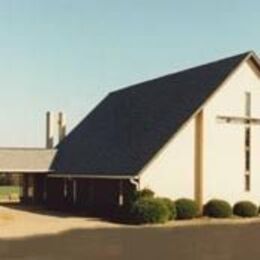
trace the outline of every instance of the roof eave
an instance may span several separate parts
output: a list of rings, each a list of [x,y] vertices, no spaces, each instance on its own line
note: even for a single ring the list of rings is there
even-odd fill
[[[47,177],[56,178],[78,178],[95,179],[134,179],[138,178],[138,175],[116,175],[110,174],[112,175],[93,174],[66,174],[52,173],[47,175],[49,176]]]
[[[246,55],[245,60],[247,60],[252,59],[255,65],[258,69],[260,72],[260,60],[256,53],[254,51],[250,51],[252,52],[249,52],[247,56]]]

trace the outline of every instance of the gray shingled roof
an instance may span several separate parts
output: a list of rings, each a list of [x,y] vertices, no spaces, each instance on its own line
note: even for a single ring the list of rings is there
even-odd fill
[[[111,93],[57,146],[58,151],[51,168],[60,173],[100,175],[136,175],[146,164],[160,149],[200,107],[221,84],[232,71],[245,59],[251,54],[247,53],[218,61],[148,81]]]
[[[0,148],[0,172],[36,172],[34,173],[41,172],[50,172],[50,166],[55,155],[56,151],[55,149],[48,149],[26,148]]]

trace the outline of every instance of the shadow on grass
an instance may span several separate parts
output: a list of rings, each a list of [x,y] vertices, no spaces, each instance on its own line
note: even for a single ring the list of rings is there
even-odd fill
[[[154,260],[166,260],[170,259],[183,260],[260,260],[260,249],[259,245],[260,237],[260,224],[249,224],[241,226],[233,226],[221,225],[217,226],[165,228],[157,227],[147,227],[129,228],[131,227],[75,230],[68,231],[54,235],[46,235],[17,239],[0,239],[0,259],[9,260],[7,259],[46,260],[52,259],[59,260],[75,259],[94,260],[98,259],[107,260]]]

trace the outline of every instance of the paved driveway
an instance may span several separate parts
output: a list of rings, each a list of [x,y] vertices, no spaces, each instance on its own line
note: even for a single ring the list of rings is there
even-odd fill
[[[76,259],[93,260],[97,259],[108,260],[154,260],[166,260],[170,259],[183,260],[260,260],[260,223],[250,223],[252,224],[234,225],[220,225],[176,227],[151,227],[137,228],[131,227],[111,228],[72,230],[57,234],[49,235],[43,235],[36,237],[9,239],[0,239],[0,259],[21,259],[36,260],[41,259],[47,260],[51,259],[55,260]]]

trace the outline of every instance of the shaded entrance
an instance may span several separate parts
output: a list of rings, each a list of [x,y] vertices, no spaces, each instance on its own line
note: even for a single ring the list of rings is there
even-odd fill
[[[135,188],[133,184],[131,184],[129,180],[115,179],[114,180],[108,179],[83,178],[61,177],[47,177],[47,198],[46,203],[51,209],[70,210],[83,210],[90,213],[106,213],[117,209],[125,203],[129,197],[129,193]]]

